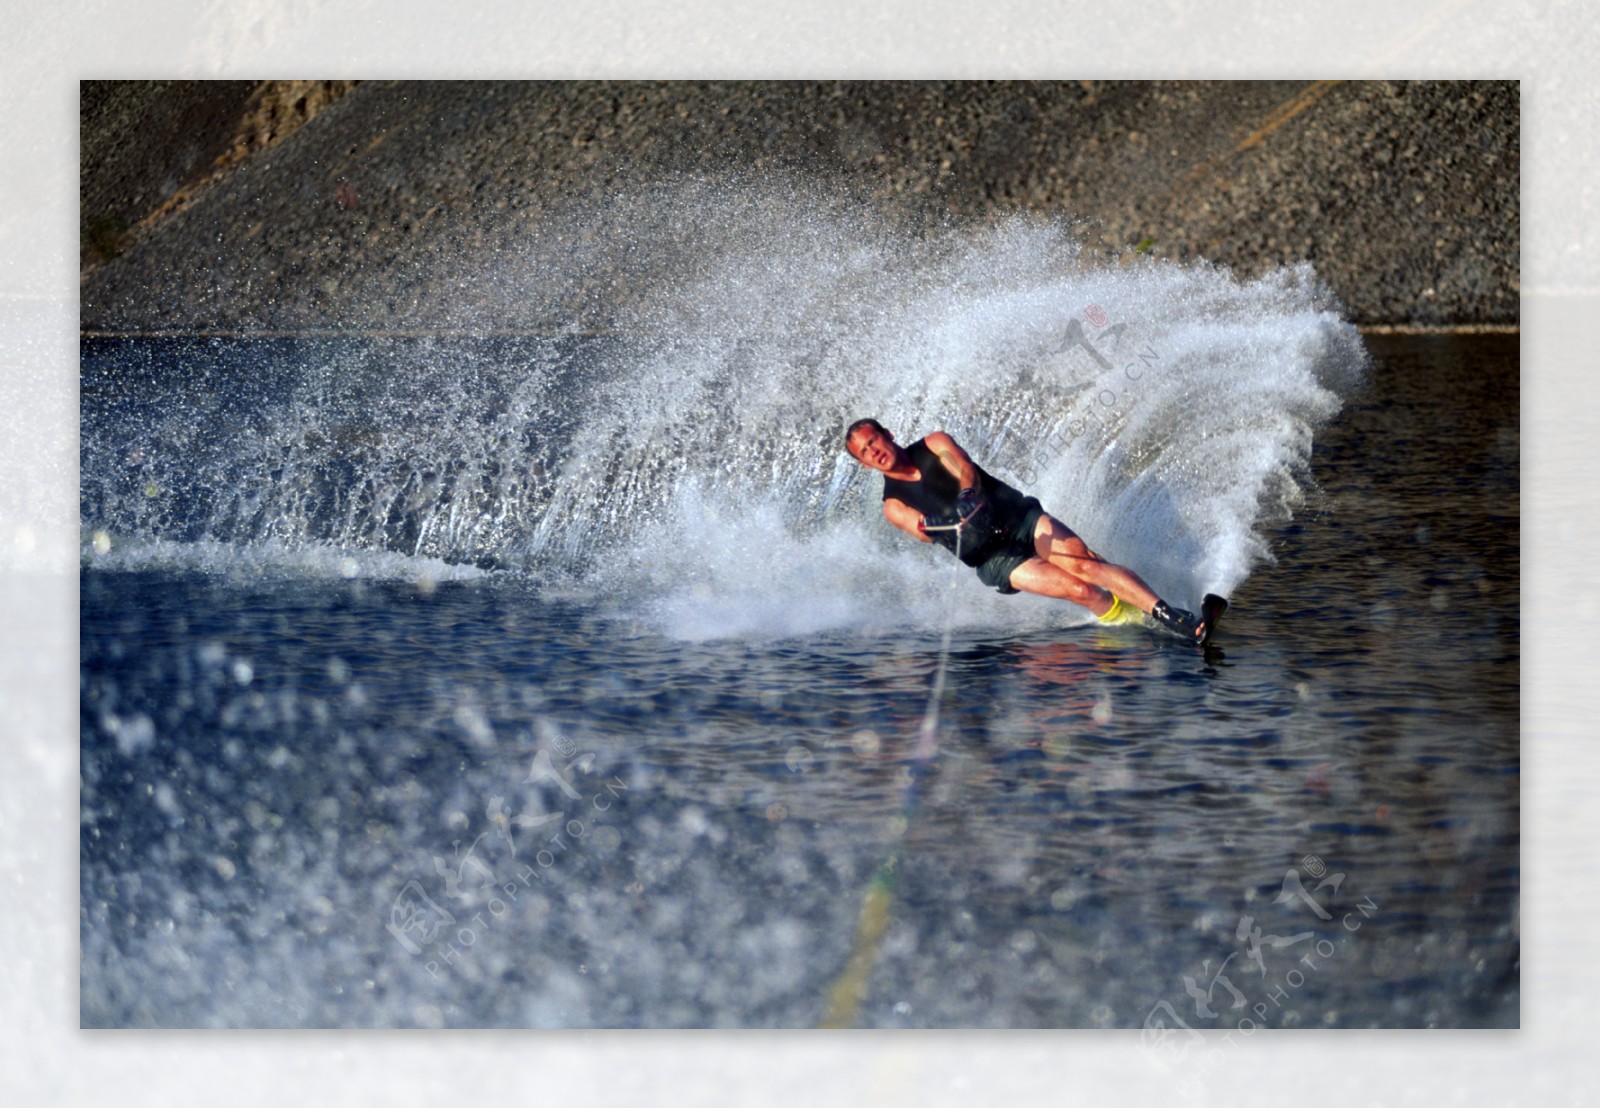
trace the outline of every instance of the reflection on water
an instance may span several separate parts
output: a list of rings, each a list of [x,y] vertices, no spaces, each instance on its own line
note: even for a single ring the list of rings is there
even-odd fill
[[[1516,1025],[1519,1000],[1518,402],[1515,339],[1378,340],[1375,381],[1317,446],[1315,499],[1277,540],[1277,561],[1243,583],[1211,659],[1137,629],[1028,631],[965,623],[955,632],[938,749],[912,807],[905,802],[912,749],[938,662],[938,628],[840,630],[795,638],[678,640],[606,595],[562,595],[520,574],[382,581],[269,567],[85,569],[82,578],[82,1018],[86,1025],[284,1025],[815,1026],[853,949],[863,893],[890,853],[897,859],[893,898],[856,1019],[873,1026],[1142,1027],[1155,1057],[1182,1075],[1197,1059],[1184,1048],[1241,1026]]]

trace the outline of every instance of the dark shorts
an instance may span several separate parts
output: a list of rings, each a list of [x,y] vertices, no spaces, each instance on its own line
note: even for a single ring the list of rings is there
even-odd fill
[[[1010,576],[1016,568],[1037,555],[1034,534],[1039,518],[1045,513],[1037,498],[1029,497],[1025,503],[1025,510],[1014,526],[1003,531],[985,560],[974,568],[981,582],[1005,595],[1020,592],[1010,585]]]

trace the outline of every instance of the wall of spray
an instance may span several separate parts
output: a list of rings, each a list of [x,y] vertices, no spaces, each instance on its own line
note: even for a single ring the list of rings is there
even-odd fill
[[[905,442],[940,428],[952,434],[990,471],[1033,494],[1104,556],[1132,565],[1164,595],[1191,607],[1205,591],[1231,592],[1269,554],[1272,533],[1302,501],[1313,438],[1361,383],[1367,359],[1358,335],[1306,265],[1243,283],[1216,266],[1086,259],[1065,222],[1020,216],[979,230],[909,225],[868,203],[789,180],[664,183],[559,217],[521,254],[488,256],[461,280],[505,300],[579,297],[572,335],[490,336],[464,306],[454,337],[114,345],[88,352],[83,385],[81,508],[85,558],[275,562],[298,572],[449,574],[462,567],[519,573],[649,612],[676,636],[795,633],[847,626],[932,622],[946,562],[892,530],[878,514],[878,481],[841,452],[841,431],[854,417],[876,415]],[[1027,626],[1074,618],[1058,604],[990,595],[975,583],[960,592],[962,621]]]

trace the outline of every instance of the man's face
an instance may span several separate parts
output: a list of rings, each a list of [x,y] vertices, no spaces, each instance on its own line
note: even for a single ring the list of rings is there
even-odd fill
[[[849,444],[850,453],[862,464],[876,471],[884,472],[894,467],[899,457],[899,449],[890,436],[868,426],[859,429],[852,435]]]

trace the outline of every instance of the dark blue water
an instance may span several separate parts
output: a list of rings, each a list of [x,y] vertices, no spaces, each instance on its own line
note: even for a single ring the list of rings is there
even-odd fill
[[[523,358],[481,358],[481,388],[406,377],[363,417],[284,416],[321,360],[256,347],[259,394],[172,388],[157,349],[148,381],[130,382],[127,348],[85,352],[82,607],[81,1017],[90,1026],[814,1026],[839,1013],[861,1026],[1142,1027],[1153,1062],[1182,1077],[1208,1041],[1247,1027],[1515,1026],[1519,1019],[1519,399],[1515,338],[1370,338],[1370,379],[1320,431],[1294,518],[1259,525],[1271,554],[1234,581],[1232,610],[1209,656],[1137,628],[1101,630],[985,595],[973,578],[875,532],[870,490],[854,486],[787,519],[719,517],[639,556],[603,528],[585,538],[610,561],[577,566],[537,533],[562,499],[578,424],[538,425]],[[950,615],[957,616],[933,756],[913,757]],[[789,569],[788,534],[832,566],[833,577]],[[513,454],[477,447],[528,425],[548,428]],[[574,363],[558,348],[536,365],[558,393]],[[196,405],[185,442],[160,412]],[[766,628],[737,620],[760,599],[773,604]],[[717,572],[737,560],[767,592]],[[359,356],[379,379],[385,360],[371,347]],[[179,358],[205,378],[221,362]]]

